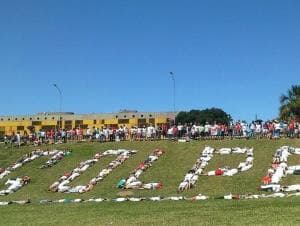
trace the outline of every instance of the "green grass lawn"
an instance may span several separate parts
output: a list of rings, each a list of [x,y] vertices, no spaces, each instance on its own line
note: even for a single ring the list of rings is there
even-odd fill
[[[20,200],[30,198],[33,203],[25,206],[16,205],[0,206],[0,225],[23,224],[78,225],[82,224],[97,225],[139,225],[144,224],[151,225],[155,224],[176,225],[207,225],[211,224],[224,225],[247,225],[251,224],[264,225],[300,225],[300,197],[293,197],[276,199],[227,201],[229,200],[210,200],[194,202],[188,201],[170,201],[154,202],[146,201],[138,203],[127,202],[123,203],[114,203],[110,202],[100,203],[38,204],[39,199],[79,198],[86,199],[93,197],[102,197],[109,198],[118,197],[120,190],[116,188],[116,184],[120,178],[127,177],[130,172],[156,148],[163,148],[167,152],[155,162],[140,178],[144,181],[162,181],[164,185],[162,189],[153,191],[145,190],[133,191],[133,197],[166,196],[177,195],[177,188],[186,173],[190,169],[205,146],[209,145],[216,148],[227,147],[254,147],[254,167],[250,170],[231,177],[200,177],[195,188],[181,194],[190,197],[200,193],[213,197],[222,196],[231,192],[235,194],[258,193],[257,188],[260,184],[261,177],[265,175],[275,150],[283,145],[287,145],[300,147],[300,140],[248,140],[200,141],[188,143],[175,143],[167,141],[149,142],[127,142],[99,144],[95,143],[69,144],[57,146],[58,149],[66,148],[71,149],[73,153],[55,166],[47,169],[38,168],[47,158],[38,159],[24,166],[0,181],[0,189],[3,190],[6,179],[24,175],[29,175],[33,181],[15,193],[1,198],[0,200]],[[90,159],[96,152],[119,148],[134,149],[139,151],[110,174],[91,191],[84,194],[64,194],[47,192],[48,186],[58,179],[64,172],[69,171],[76,167],[80,161]],[[0,146],[0,167],[5,167],[12,163],[20,156],[33,150],[32,146],[18,149],[5,149]],[[234,167],[246,158],[242,153],[237,155],[223,156],[216,155],[205,169],[210,170],[227,165]],[[75,185],[86,183],[111,161],[115,157],[107,157],[97,163],[71,184]],[[283,180],[283,184],[293,184],[300,183],[300,176],[289,176]],[[291,156],[288,165],[300,164],[300,156]],[[45,146],[41,148],[53,149],[55,146]]]

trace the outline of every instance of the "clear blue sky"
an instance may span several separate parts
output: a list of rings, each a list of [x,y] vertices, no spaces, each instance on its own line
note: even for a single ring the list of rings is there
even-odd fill
[[[271,0],[254,0],[250,1],[232,0],[183,1],[167,0],[126,0],[112,1],[90,0],[25,0],[3,0],[0,4],[0,58],[1,100],[0,115],[17,114],[28,114],[47,111],[58,111],[58,94],[52,84],[56,82],[63,92],[63,110],[79,113],[104,112],[115,112],[124,108],[142,111],[173,111],[172,84],[169,72],[174,72],[176,79],[176,110],[185,110],[221,107],[236,119],[253,119],[256,113],[263,120],[278,116],[279,98],[280,94],[285,93],[292,84],[300,84],[300,1],[296,0],[279,1]]]

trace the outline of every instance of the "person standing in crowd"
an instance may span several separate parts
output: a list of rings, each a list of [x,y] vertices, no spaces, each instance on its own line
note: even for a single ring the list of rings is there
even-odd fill
[[[87,126],[86,135],[86,139],[90,142],[92,138],[92,132],[90,128],[88,127]]]
[[[63,143],[66,143],[67,141],[67,134],[65,129],[62,129],[61,132],[61,138]]]
[[[20,147],[21,145],[21,137],[20,132],[17,132],[16,137],[16,141],[17,147]]]
[[[288,126],[288,137],[293,138],[294,138],[295,134],[295,125],[294,121],[290,121],[289,125]]]

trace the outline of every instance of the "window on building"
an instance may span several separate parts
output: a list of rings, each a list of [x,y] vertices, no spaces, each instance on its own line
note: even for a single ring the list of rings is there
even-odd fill
[[[75,120],[75,127],[79,127],[80,125],[80,128],[82,124],[83,126],[83,120]]]
[[[149,118],[149,123],[153,125],[154,127],[155,123],[155,118]]]
[[[97,124],[97,120],[93,120],[93,124]]]
[[[101,121],[101,124],[104,124],[105,122],[105,120],[103,118]]]
[[[41,121],[32,121],[32,126],[40,126],[41,125]]]
[[[118,124],[129,124],[129,119],[118,119]]]
[[[135,118],[135,115],[132,115],[132,118]]]
[[[142,118],[145,116],[142,114],[141,117]]]
[[[23,131],[24,130],[24,126],[17,126],[17,130],[19,131]]]
[[[145,125],[146,125],[146,119],[138,119],[138,126],[141,127]]]
[[[72,120],[65,120],[65,125],[72,125]]]
[[[115,118],[118,118],[118,115],[116,115]]]
[[[57,126],[60,128],[62,128],[62,121],[58,120],[60,121],[57,121]]]
[[[65,125],[65,127],[64,128],[68,130],[71,130],[72,129],[72,125]]]
[[[80,128],[85,129],[89,128],[88,127],[88,125],[86,124],[84,124],[80,126]]]
[[[15,120],[18,120],[18,118],[15,118]]]

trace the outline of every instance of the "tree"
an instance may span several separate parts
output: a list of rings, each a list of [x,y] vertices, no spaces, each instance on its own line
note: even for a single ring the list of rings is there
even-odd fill
[[[209,108],[211,109],[199,110],[191,110],[188,112],[183,111],[179,112],[177,116],[176,117],[176,122],[179,123],[183,124],[188,123],[192,123],[205,124],[206,122],[213,123],[222,123],[229,124],[229,123],[232,119],[230,115],[225,112],[221,109],[217,108]]]
[[[294,118],[299,119],[300,117],[300,85],[292,85],[290,89],[288,90],[287,95],[282,94],[280,97],[280,103],[281,105],[279,109],[280,113],[280,118],[284,120],[290,120],[288,119]]]

